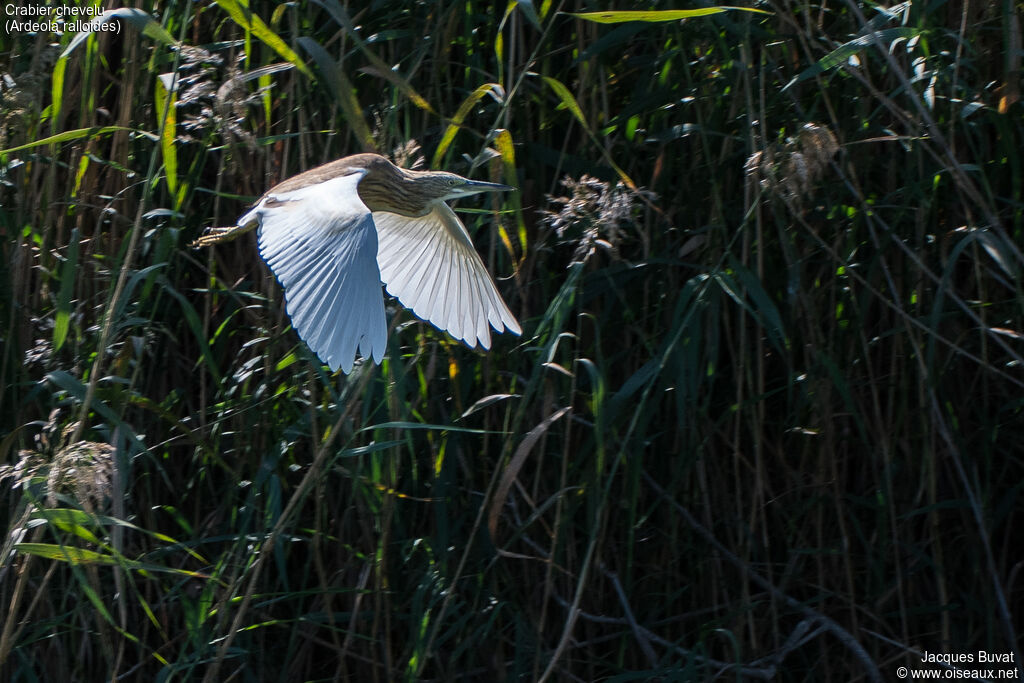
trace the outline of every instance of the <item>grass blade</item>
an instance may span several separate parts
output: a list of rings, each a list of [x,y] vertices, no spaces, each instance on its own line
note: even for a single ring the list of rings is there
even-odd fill
[[[720,6],[688,10],[631,11],[614,11],[575,13],[568,13],[572,16],[588,21],[604,24],[616,24],[630,22],[659,23],[713,15],[731,11],[740,11],[764,14],[772,14],[768,11],[752,8],[729,6]]]

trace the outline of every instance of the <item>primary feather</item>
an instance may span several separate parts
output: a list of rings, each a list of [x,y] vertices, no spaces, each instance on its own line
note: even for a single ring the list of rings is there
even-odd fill
[[[260,253],[284,288],[287,312],[298,334],[320,358],[334,370],[351,371],[357,349],[363,357],[381,361],[386,345],[386,325],[377,260],[377,235],[369,209],[359,199],[355,188],[362,176],[357,173],[339,177],[289,192],[269,193],[239,223],[257,222]],[[335,201],[339,195],[349,197],[345,202]]]

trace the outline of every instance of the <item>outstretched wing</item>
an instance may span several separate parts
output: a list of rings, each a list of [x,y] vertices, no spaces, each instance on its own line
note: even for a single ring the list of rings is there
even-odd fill
[[[488,323],[499,333],[506,330],[521,335],[521,328],[503,300],[470,239],[468,232],[452,209],[442,201],[435,201],[431,212],[424,216],[411,218],[388,212],[374,211],[373,218],[377,229],[379,245],[377,259],[382,279],[388,291],[420,318],[426,320],[473,348],[478,344],[487,350],[491,342]]]
[[[321,360],[335,370],[351,371],[357,349],[362,356],[380,363],[386,347],[386,321],[377,258],[378,240],[371,213],[358,196],[357,186],[364,173],[356,172],[287,192],[266,195],[255,208],[240,219],[239,225],[259,221],[258,241],[260,253],[284,288],[287,312],[297,333]]]

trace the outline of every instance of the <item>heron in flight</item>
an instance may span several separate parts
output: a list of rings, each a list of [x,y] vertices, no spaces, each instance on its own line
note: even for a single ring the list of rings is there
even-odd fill
[[[459,217],[445,202],[481,192],[515,189],[506,185],[470,180],[448,172],[408,170],[398,167],[379,154],[355,154],[296,175],[271,188],[233,227],[212,228],[192,244],[196,247],[212,246],[257,228],[260,253],[284,289],[287,312],[298,335],[331,370],[351,371],[357,353],[379,364],[386,348],[386,323],[381,285],[417,316],[472,347],[490,348],[490,330],[521,334],[521,328],[500,295]]]

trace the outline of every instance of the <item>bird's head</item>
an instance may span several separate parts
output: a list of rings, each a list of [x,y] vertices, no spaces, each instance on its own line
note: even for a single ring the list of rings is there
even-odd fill
[[[466,179],[458,175],[446,172],[430,172],[418,179],[436,198],[445,201],[456,199],[478,193],[492,191],[504,191],[513,190],[513,187],[501,184]]]
[[[380,155],[359,155],[366,172],[359,186],[359,195],[371,211],[385,211],[412,217],[425,215],[431,211],[433,202],[452,200],[482,192],[511,190],[515,189],[506,185],[466,179],[456,174],[442,171],[422,171],[399,168]]]

